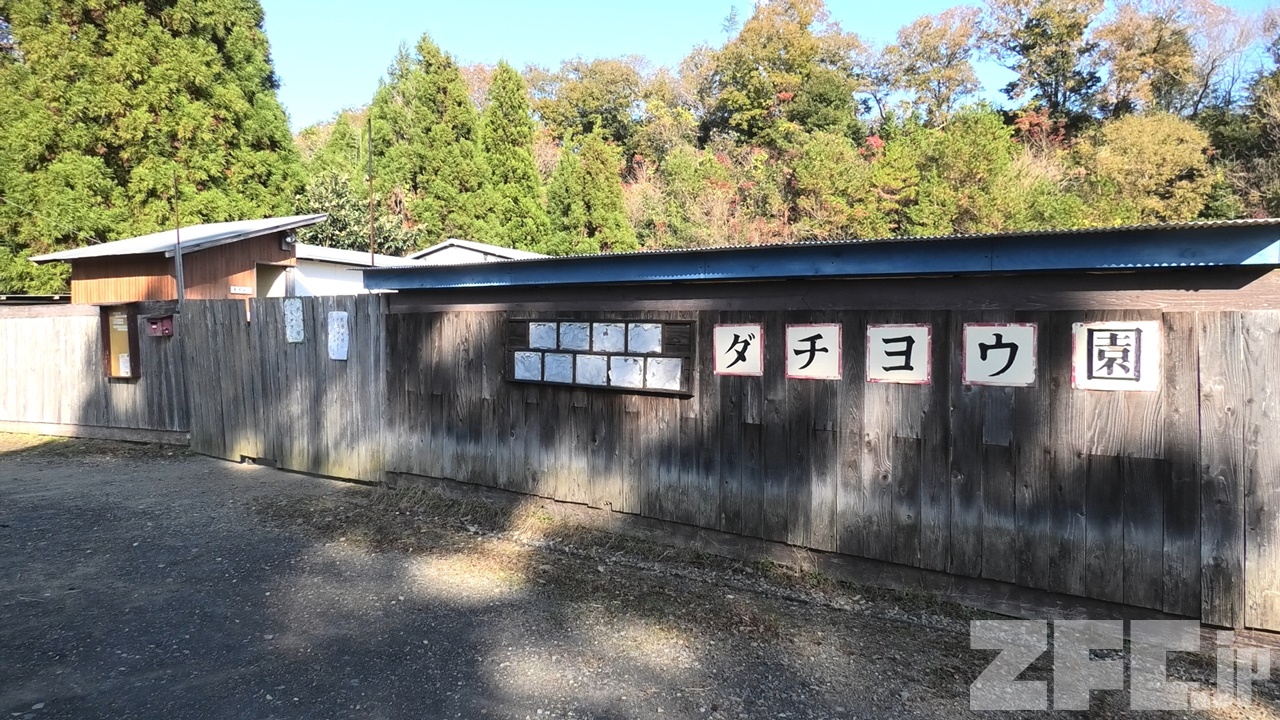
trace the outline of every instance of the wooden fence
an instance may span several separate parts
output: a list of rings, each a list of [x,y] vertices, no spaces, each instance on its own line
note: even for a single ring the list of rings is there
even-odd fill
[[[145,314],[171,309],[171,305],[145,304],[138,315],[141,372],[138,379],[107,379],[103,370],[99,308],[85,305],[0,307],[0,368],[4,374],[0,387],[0,426],[8,430],[110,437],[150,438],[177,441],[188,429],[187,393],[175,337],[147,337]]]
[[[1280,558],[1276,557],[1276,515],[1280,508],[1280,443],[1275,442],[1280,400],[1268,384],[1280,368],[1275,349],[1280,312],[1041,311],[533,312],[504,312],[426,312],[388,315],[387,470],[470,482],[823,550],[1167,611],[1222,625],[1280,629]],[[697,322],[701,358],[695,396],[689,399],[505,382],[504,324],[514,318],[595,321],[642,319]],[[1163,323],[1163,381],[1157,393],[1084,392],[1071,389],[1071,323],[1101,320],[1155,320]],[[781,342],[765,342],[765,377],[714,376],[708,356],[713,325],[761,321],[767,338],[781,338],[785,323],[840,322],[844,329],[843,381],[819,382],[784,378]],[[967,387],[959,381],[960,329],[965,322],[1038,322],[1041,360],[1035,388]],[[929,323],[933,329],[933,382],[927,386],[866,383],[862,339],[866,323]]]
[[[186,431],[196,451],[237,461],[250,458],[297,471],[376,482],[387,472],[446,478],[908,566],[1158,609],[1216,624],[1280,630],[1280,565],[1275,537],[1280,495],[1280,394],[1269,386],[1280,373],[1280,310],[1102,309],[1025,310],[947,309],[884,310],[625,309],[597,313],[541,308],[413,310],[388,314],[384,297],[300,298],[303,340],[288,341],[283,300],[186,302],[175,338],[141,337],[142,378],[108,382],[100,366],[97,309],[80,307],[0,309],[0,420]],[[521,319],[600,321],[637,320],[695,322],[697,370],[691,398],[515,383],[508,379],[507,323]],[[1149,319],[1162,323],[1162,381],[1159,393],[1077,392],[1070,380],[1072,322]],[[781,373],[783,342],[766,342],[764,377],[715,376],[709,358],[714,324],[763,323],[766,338],[780,338],[789,323],[842,323],[844,336],[842,381],[789,380]],[[1031,322],[1039,324],[1041,360],[1034,388],[977,387],[960,383],[960,329],[967,322]],[[862,340],[867,323],[928,323],[933,330],[933,380],[928,386],[866,383]],[[349,359],[329,358],[328,315],[348,313]]]
[[[376,296],[292,298],[301,308],[303,341],[287,341],[283,299],[204,301],[185,302],[183,324],[185,358],[192,388],[191,447],[199,452],[236,461],[250,458],[291,470],[344,478],[377,481],[382,473],[382,418],[385,376],[384,327],[381,300]],[[347,312],[350,343],[347,361],[329,358],[327,323],[329,312]]]

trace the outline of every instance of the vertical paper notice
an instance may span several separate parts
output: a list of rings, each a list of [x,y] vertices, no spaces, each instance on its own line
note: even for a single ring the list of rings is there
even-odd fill
[[[344,361],[348,359],[348,347],[349,343],[348,330],[348,314],[344,311],[336,311],[328,313],[328,349],[330,359]]]
[[[302,310],[302,301],[297,298],[288,298],[283,301],[283,308],[285,323],[286,337],[287,343],[302,343],[305,339]]]

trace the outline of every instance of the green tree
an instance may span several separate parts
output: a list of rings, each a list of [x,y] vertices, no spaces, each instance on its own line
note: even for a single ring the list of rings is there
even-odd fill
[[[327,213],[328,221],[298,230],[298,239],[305,243],[327,247],[363,251],[369,251],[369,215],[368,190],[364,183],[351,175],[326,170],[313,173],[297,201],[298,211],[305,213]],[[415,235],[404,227],[398,216],[385,211],[385,201],[375,202],[374,229],[375,245],[377,253],[404,256],[417,249]]]
[[[1030,94],[1033,103],[1043,105],[1053,118],[1080,117],[1092,111],[1100,78],[1094,67],[1097,44],[1088,38],[1089,26],[1103,9],[1103,0],[988,0],[984,39],[993,55],[1018,76],[1003,91],[1011,100],[1018,100]]]
[[[485,222],[492,205],[487,168],[479,142],[479,119],[456,62],[424,34],[412,54],[403,48],[376,92],[371,106],[376,174],[375,178],[378,195],[391,198],[407,225],[417,233],[419,247],[426,247],[451,237],[481,241],[491,240],[490,229]]]
[[[481,119],[481,143],[490,173],[493,195],[493,203],[489,221],[495,241],[505,246],[527,250],[532,250],[544,243],[550,232],[550,225],[542,201],[542,188],[533,157],[533,125],[523,80],[511,66],[503,62],[498,65],[488,92],[488,102]]]
[[[1118,5],[1113,16],[1097,28],[1093,36],[1099,43],[1098,58],[1108,71],[1102,90],[1102,106],[1114,116],[1141,109],[1154,108],[1170,112],[1186,94],[1194,76],[1194,50],[1191,43],[1191,30],[1179,4],[1130,0]]]
[[[1079,150],[1091,189],[1089,200],[1095,214],[1095,225],[1189,221],[1199,216],[1213,192],[1216,176],[1209,164],[1208,156],[1211,149],[1207,135],[1188,121],[1169,114],[1130,115],[1108,123],[1088,142],[1082,144]]]
[[[622,162],[617,150],[607,143],[599,131],[585,136],[575,144],[571,139],[563,144],[561,157],[548,187],[548,210],[555,232],[541,251],[556,255],[635,250],[638,246],[634,230],[630,224],[624,207],[620,173]]]
[[[922,17],[899,31],[896,44],[886,49],[885,54],[900,87],[911,95],[915,106],[933,124],[944,124],[960,100],[980,89],[971,61],[974,53],[979,14],[975,8],[955,7],[940,14]]]
[[[704,136],[728,132],[744,143],[755,143],[781,148],[799,138],[799,132],[825,130],[845,134],[858,131],[854,93],[859,87],[852,68],[852,53],[861,47],[857,38],[830,22],[822,0],[763,0],[736,36],[706,59],[701,90],[707,110],[703,120]]]
[[[157,231],[173,224],[172,200],[175,174],[180,180],[180,205],[183,222],[222,221],[290,213],[302,170],[283,111],[274,94],[277,87],[262,26],[262,10],[257,0],[192,0],[175,4],[123,0],[107,3],[90,0],[0,0],[0,99],[0,241],[10,257]]]
[[[563,62],[559,70],[553,73],[537,68],[530,69],[529,76],[533,99],[532,108],[541,121],[562,141],[571,136],[582,137],[598,130],[609,141],[625,147],[638,126],[637,115],[643,103],[642,96],[644,84],[644,60],[637,56],[591,60],[577,58]]]

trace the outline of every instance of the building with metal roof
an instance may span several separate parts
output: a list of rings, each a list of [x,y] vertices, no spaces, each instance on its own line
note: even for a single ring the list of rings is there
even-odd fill
[[[1044,272],[1093,272],[1186,267],[1280,265],[1280,218],[1089,229],[781,244],[531,258],[458,265],[375,269],[364,276],[368,289],[402,291],[465,288],[780,280],[814,278],[899,277]]]

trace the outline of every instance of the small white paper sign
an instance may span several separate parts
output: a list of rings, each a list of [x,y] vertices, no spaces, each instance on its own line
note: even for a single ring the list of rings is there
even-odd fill
[[[931,326],[926,324],[868,324],[866,334],[867,355],[866,378],[868,382],[916,384],[929,384],[931,380]]]
[[[610,360],[609,375],[609,384],[614,387],[633,388],[642,388],[644,381],[644,358],[629,356],[611,356]]]
[[[1025,387],[1034,386],[1036,382],[1037,354],[1037,326],[1032,323],[966,323],[963,327],[963,383],[970,385],[979,385]]]
[[[543,380],[547,382],[564,383],[573,383],[573,355],[561,353],[545,353],[544,358],[544,371]]]
[[[567,323],[560,323],[559,340],[561,350],[590,350],[589,324],[585,323]]]
[[[1072,375],[1073,387],[1088,390],[1117,391],[1156,391],[1160,389],[1161,325],[1158,321],[1109,321],[1073,324],[1073,356]]]
[[[328,351],[330,359],[344,361],[348,359],[348,348],[349,344],[348,329],[348,314],[344,311],[333,311],[328,314]]]
[[[631,353],[645,354],[661,352],[662,344],[661,324],[651,323],[631,323],[628,327],[628,337],[627,350]]]
[[[516,351],[514,355],[514,378],[518,380],[537,381],[542,381],[542,353],[534,351]]]
[[[592,323],[592,348],[595,353],[620,353],[625,351],[625,325],[621,323]]]
[[[131,361],[130,354],[127,352],[118,355],[118,361],[119,371],[122,376],[127,376],[131,374]]]
[[[763,347],[764,337],[762,324],[742,324],[740,325],[716,325],[713,330],[714,373],[718,375],[751,376],[761,376],[763,372]]]
[[[531,322],[529,325],[529,347],[533,349],[548,349],[552,350],[557,349],[557,324],[553,322]]]
[[[305,339],[302,309],[302,301],[298,298],[288,298],[283,300],[283,310],[287,343],[302,343]]]
[[[646,360],[646,367],[645,386],[650,389],[669,390],[677,391],[681,389],[682,359],[678,358],[653,357]]]
[[[606,385],[608,380],[608,364],[607,357],[603,355],[594,355],[582,354],[576,356],[576,378],[578,383],[593,385]]]

